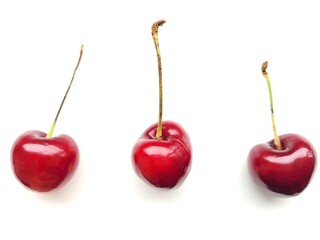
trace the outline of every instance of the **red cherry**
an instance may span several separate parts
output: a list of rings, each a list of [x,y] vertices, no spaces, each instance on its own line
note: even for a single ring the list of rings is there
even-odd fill
[[[67,135],[62,135],[51,138],[46,138],[47,134],[40,131],[28,131],[20,136],[15,142],[12,148],[12,163],[14,172],[19,180],[26,186],[34,190],[41,192],[46,192],[62,186],[71,178],[78,165],[79,159],[79,150],[77,145],[71,137]]]
[[[262,66],[262,71],[263,75],[267,81],[269,91],[271,112],[274,136],[274,140],[264,144],[260,144],[253,147],[248,156],[249,169],[252,176],[259,184],[276,193],[287,195],[296,195],[302,192],[308,185],[312,177],[316,164],[316,153],[311,143],[305,138],[296,134],[288,134],[277,136],[274,114],[272,93],[269,76],[266,71],[268,64],[266,61]]]
[[[172,188],[181,184],[188,174],[191,164],[191,146],[188,134],[185,131],[179,124],[171,121],[163,121],[162,128],[162,137],[160,141],[156,139],[157,124],[154,124],[145,131],[135,145],[132,152],[132,159],[134,168],[137,174],[143,179],[157,187],[164,188]]]
[[[132,152],[132,162],[137,175],[147,182],[157,187],[164,188],[171,188],[179,186],[186,177],[190,169],[192,156],[191,146],[189,137],[185,130],[177,123],[170,121],[166,121],[162,122],[162,71],[160,51],[158,39],[158,27],[164,24],[165,20],[156,21],[152,26],[152,36],[154,41],[157,54],[159,79],[159,116],[158,123],[152,125],[145,131],[135,145]]]
[[[252,174],[259,184],[261,184],[273,192],[289,195],[295,195],[303,191],[307,186],[313,174],[316,163],[316,153],[310,142],[302,136],[295,134],[287,134],[279,136],[281,141],[282,149],[280,150],[276,149],[273,141],[264,144],[260,144],[253,147],[249,154],[249,167]]]
[[[67,96],[75,76],[76,71],[82,58],[83,46],[81,46],[80,55],[72,77],[68,87],[52,125],[48,133],[48,134],[38,131],[30,131],[26,132],[17,138],[12,147],[11,153],[12,167],[16,176],[21,183],[33,190],[41,192],[47,192],[62,186],[69,181],[78,166],[79,160],[79,150],[75,141],[69,135],[60,135],[56,137],[52,137],[53,132],[62,107]]]

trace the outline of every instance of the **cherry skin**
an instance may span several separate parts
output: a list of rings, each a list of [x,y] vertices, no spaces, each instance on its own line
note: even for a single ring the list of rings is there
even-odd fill
[[[40,192],[47,192],[62,186],[67,183],[74,173],[79,163],[79,150],[77,145],[71,137],[67,135],[61,135],[54,137],[46,138],[47,134],[40,131],[28,131],[18,137],[13,145],[11,153],[12,165],[15,175],[24,185],[33,190]]]
[[[178,187],[184,180],[188,174],[191,166],[192,156],[192,151],[189,137],[185,130],[177,123],[170,121],[162,121],[162,138],[158,141],[156,137],[157,127],[157,123],[154,124],[147,129],[141,136],[135,145],[132,152],[132,161],[136,174],[147,182],[159,188],[171,188]]]
[[[251,149],[248,158],[249,167],[252,177],[261,185],[274,192],[286,195],[296,195],[302,192],[308,185],[312,177],[316,164],[316,153],[311,143],[305,138],[296,134],[287,134],[279,136],[282,147],[280,150],[276,149],[273,140],[266,143],[257,145]]]

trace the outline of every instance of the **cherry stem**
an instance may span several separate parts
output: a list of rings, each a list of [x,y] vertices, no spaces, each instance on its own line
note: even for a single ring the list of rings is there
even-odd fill
[[[160,50],[158,38],[158,30],[159,26],[161,26],[167,21],[163,20],[160,20],[152,24],[152,35],[154,42],[157,54],[158,65],[159,85],[159,110],[158,125],[156,135],[156,139],[159,140],[162,138],[162,120],[163,102],[163,96],[162,77],[162,68]]]
[[[266,70],[268,66],[268,62],[266,60],[262,65],[261,69],[264,77],[267,81],[268,88],[270,101],[270,106],[271,112],[272,122],[274,137],[274,144],[277,150],[281,150],[282,148],[280,140],[276,130],[276,127],[274,115],[273,101],[271,84],[270,83],[270,79],[268,74]]]
[[[67,89],[64,96],[57,113],[55,118],[49,131],[46,137],[48,138],[52,137],[53,132],[57,121],[66,98],[68,94],[74,79],[76,72],[81,61],[81,60],[83,53],[83,45],[81,45],[79,58],[76,66],[73,73],[71,80]]]

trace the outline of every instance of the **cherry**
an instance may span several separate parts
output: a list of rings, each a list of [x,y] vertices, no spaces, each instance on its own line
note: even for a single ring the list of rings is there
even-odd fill
[[[191,166],[192,154],[190,139],[187,133],[178,123],[171,121],[162,121],[162,97],[163,93],[162,86],[162,73],[161,58],[158,37],[158,27],[164,24],[166,20],[159,20],[152,25],[152,36],[154,41],[157,54],[159,81],[159,112],[158,123],[156,123],[147,128],[136,143],[132,151],[132,161],[134,169],[138,176],[150,184],[156,187],[169,189],[180,186],[188,174]]]
[[[294,196],[302,192],[308,185],[312,177],[316,164],[316,153],[314,148],[310,142],[305,138],[297,134],[287,134],[278,136],[277,134],[274,116],[273,102],[271,86],[269,76],[266,70],[269,62],[264,62],[262,66],[262,71],[263,75],[267,81],[269,93],[274,139],[266,143],[257,145],[252,148],[248,156],[249,171],[258,184],[263,186],[275,193]]]
[[[69,136],[64,134],[54,137],[52,137],[53,132],[61,110],[74,79],[77,70],[81,60],[83,51],[83,46],[81,46],[80,55],[72,77],[66,92],[61,103],[58,111],[48,134],[35,130],[25,132],[17,138],[12,147],[11,154],[12,166],[14,173],[19,181],[27,187],[38,192],[47,192],[62,186],[69,181],[78,166],[79,160],[79,150],[75,141]]]

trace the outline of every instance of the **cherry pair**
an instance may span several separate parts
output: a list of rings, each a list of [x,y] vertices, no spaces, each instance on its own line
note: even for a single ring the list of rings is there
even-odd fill
[[[158,37],[158,28],[164,24],[165,20],[159,20],[152,25],[152,35],[157,53],[159,80],[159,115],[158,122],[150,126],[141,136],[135,145],[132,152],[132,162],[137,175],[148,183],[161,188],[173,188],[179,186],[187,176],[191,166],[192,156],[192,148],[188,134],[179,124],[171,121],[162,121],[162,71],[161,58]],[[69,85],[60,106],[51,128],[47,134],[39,131],[29,131],[21,135],[15,142],[12,148],[12,162],[14,171],[17,177],[23,184],[31,189],[42,192],[47,192],[62,186],[71,178],[77,167],[79,160],[79,150],[74,140],[69,135],[60,135],[56,137],[51,137],[62,107],[73,81],[82,57],[83,47],[82,45],[79,58]],[[274,116],[272,94],[269,77],[267,71],[267,61],[262,65],[262,72],[267,81],[269,92],[274,137],[273,141],[255,146],[250,152],[248,157],[250,172],[258,182],[274,192],[287,195],[296,195],[303,191],[311,179],[316,163],[316,153],[310,142],[301,136],[294,134],[278,136],[276,130]]]
[[[75,141],[69,135],[60,135],[56,137],[52,137],[55,126],[61,110],[72,84],[83,54],[83,46],[81,46],[80,55],[68,87],[52,125],[48,133],[37,131],[28,131],[19,136],[13,145],[11,154],[13,169],[16,176],[23,184],[33,190],[41,192],[48,192],[64,185],[73,175],[79,163],[79,150]],[[133,164],[138,174],[152,184],[158,187],[167,188],[171,188],[178,185],[186,176],[190,168],[191,158],[191,146],[189,138],[187,134],[179,124],[167,121],[162,122],[162,83],[161,60],[158,39],[158,27],[165,23],[164,19],[153,24],[152,29],[152,34],[157,52],[159,72],[160,99],[159,116],[158,124],[154,124],[145,131],[135,146],[132,153]]]

